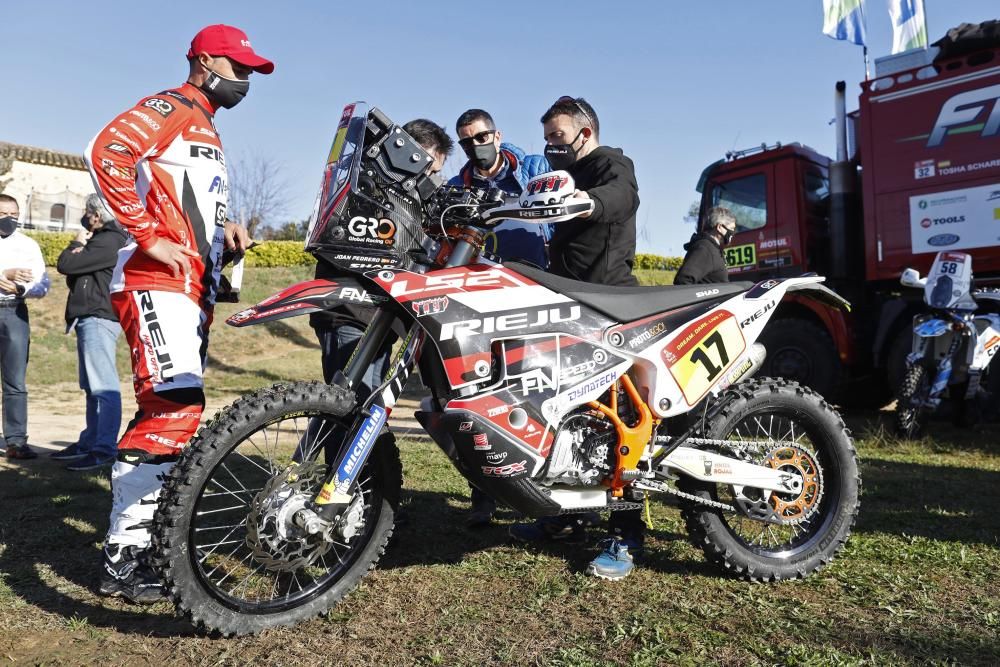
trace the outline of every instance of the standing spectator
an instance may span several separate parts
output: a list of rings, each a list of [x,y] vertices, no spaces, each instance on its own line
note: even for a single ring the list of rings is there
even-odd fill
[[[2,425],[7,459],[32,459],[38,456],[27,444],[27,391],[25,379],[29,355],[30,327],[25,298],[42,298],[48,292],[49,280],[38,243],[17,231],[19,205],[12,196],[0,194],[0,377],[2,381]]]
[[[468,160],[457,175],[449,181],[449,185],[473,186],[484,188],[496,187],[510,195],[519,195],[528,181],[550,169],[547,160],[542,155],[527,155],[519,147],[502,141],[503,135],[488,112],[473,108],[462,113],[455,123],[460,145]],[[506,261],[515,260],[529,262],[544,269],[548,264],[545,245],[548,238],[548,226],[506,219],[494,229],[496,247],[489,249]],[[489,525],[496,510],[496,501],[471,484],[471,510],[465,522],[467,527],[476,528]]]
[[[474,186],[484,188],[497,187],[509,195],[520,195],[525,184],[534,177],[549,170],[549,164],[543,155],[528,155],[516,145],[502,141],[503,133],[496,128],[492,115],[481,109],[468,109],[457,119],[456,128],[460,145],[468,160],[457,175],[449,181],[450,185]],[[545,246],[548,236],[548,226],[514,220],[504,220],[495,229],[496,247],[489,249],[506,261],[526,261],[544,269],[548,264]]]
[[[121,418],[121,396],[115,355],[116,345],[121,329],[111,303],[109,287],[119,251],[126,243],[126,235],[95,193],[86,199],[85,214],[81,221],[83,229],[61,254],[56,269],[66,277],[69,290],[65,314],[68,331],[76,329],[80,388],[86,393],[86,427],[80,434],[77,442],[52,455],[53,460],[74,461],[67,469],[74,471],[84,471],[112,465],[115,458]]]
[[[565,96],[558,99],[541,118],[546,143],[545,153],[552,168],[567,170],[574,179],[577,189],[576,196],[594,200],[594,211],[579,218],[557,223],[550,247],[551,273],[596,284],[632,286],[638,282],[631,272],[635,254],[636,232],[636,214],[639,204],[638,189],[632,161],[620,149],[601,145],[599,120],[595,110],[585,99]],[[588,565],[587,574],[607,579],[622,579],[630,573],[634,565],[633,559],[643,548],[646,527],[638,509],[611,512],[608,538],[602,541],[603,551]],[[582,539],[585,527],[596,523],[599,517],[592,512],[541,518],[533,523],[513,525],[509,533],[520,541],[536,541],[546,539]]]
[[[583,99],[565,96],[558,99],[542,118],[546,142],[545,155],[553,169],[565,169],[574,177],[578,191],[576,195],[594,200],[593,212],[578,219],[557,223],[550,244],[550,272],[564,277],[598,284],[634,286],[639,283],[632,273],[636,242],[636,215],[639,205],[638,190],[632,161],[619,149],[599,144],[600,125],[593,107]]]
[[[84,155],[97,190],[132,238],[120,252],[111,285],[112,303],[132,353],[132,373],[138,411],[118,443],[118,458],[112,469],[113,500],[98,593],[108,596],[121,596],[134,603],[154,603],[163,597],[163,589],[147,558],[151,539],[150,528],[163,479],[198,428],[205,404],[203,377],[224,247],[243,253],[250,242],[245,228],[227,220],[227,175],[224,152],[213,117],[220,108],[231,109],[249,93],[251,73],[271,74],[275,65],[255,53],[246,34],[233,26],[217,24],[199,30],[186,54],[190,74],[183,85],[144,98],[109,122],[89,144]]]
[[[674,284],[721,283],[730,281],[723,251],[724,247],[731,241],[736,231],[737,221],[729,209],[722,207],[713,207],[707,211],[701,231],[693,235],[691,240],[684,246],[686,254],[683,262],[674,279]]]

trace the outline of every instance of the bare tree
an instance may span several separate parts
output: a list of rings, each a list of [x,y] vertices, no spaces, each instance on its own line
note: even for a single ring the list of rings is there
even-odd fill
[[[696,200],[690,204],[687,214],[683,218],[683,222],[690,224],[697,224],[700,216],[700,201]]]
[[[283,213],[288,204],[288,184],[283,174],[283,166],[257,153],[239,155],[236,160],[231,160],[227,166],[229,183],[228,216],[245,227],[252,238],[259,227]]]

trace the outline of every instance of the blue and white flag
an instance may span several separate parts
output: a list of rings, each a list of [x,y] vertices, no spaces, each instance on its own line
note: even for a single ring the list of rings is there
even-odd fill
[[[888,0],[889,13],[892,21],[893,37],[892,54],[898,53],[917,48],[927,48],[928,42],[923,0]]]
[[[866,28],[862,0],[823,0],[824,10],[824,19],[823,32],[832,38],[839,40],[846,40],[862,46],[866,45]]]

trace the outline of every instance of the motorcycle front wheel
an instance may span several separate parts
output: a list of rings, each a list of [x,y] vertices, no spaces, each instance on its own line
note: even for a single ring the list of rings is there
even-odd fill
[[[338,534],[309,533],[297,525],[293,518],[319,490],[328,471],[326,458],[339,450],[352,419],[355,401],[348,388],[316,382],[296,382],[260,390],[241,398],[217,414],[190,443],[164,483],[153,527],[153,562],[176,609],[202,630],[227,636],[257,633],[268,628],[291,625],[324,613],[351,592],[380,559],[391,536],[403,477],[398,450],[389,431],[383,432],[351,490],[354,497]]]
[[[930,373],[923,363],[915,363],[907,369],[899,392],[894,419],[894,427],[897,435],[904,438],[911,439],[919,436],[922,431],[927,415],[927,409],[923,406],[929,395],[931,387]]]
[[[713,506],[689,500],[681,509],[692,541],[703,551],[707,559],[737,577],[755,581],[773,581],[805,577],[827,565],[845,545],[859,511],[861,482],[854,445],[840,415],[815,391],[784,379],[763,378],[737,385],[726,392],[711,409],[703,437],[735,443],[724,453],[800,476],[803,482],[800,492],[787,494],[684,479],[681,488],[717,505]],[[736,509],[721,509],[720,504]]]

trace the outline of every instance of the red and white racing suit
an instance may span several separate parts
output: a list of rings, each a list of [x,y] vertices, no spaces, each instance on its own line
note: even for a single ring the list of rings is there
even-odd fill
[[[110,122],[89,144],[84,155],[98,191],[133,240],[121,250],[111,283],[112,301],[131,351],[137,413],[119,442],[119,459],[112,472],[114,499],[108,542],[146,547],[149,540],[146,525],[152,517],[161,477],[197,429],[204,406],[203,372],[223,249],[228,185],[224,154],[213,120],[214,109],[202,92],[190,84],[145,98]],[[162,238],[198,251],[199,258],[191,258],[192,273],[175,277],[167,266],[141,252]]]

